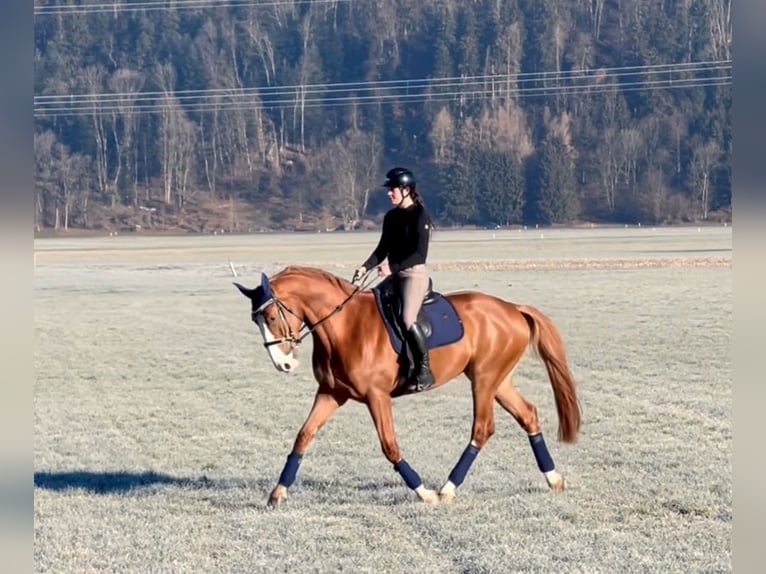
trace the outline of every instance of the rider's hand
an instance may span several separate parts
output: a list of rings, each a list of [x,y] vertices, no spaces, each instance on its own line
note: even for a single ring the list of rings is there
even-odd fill
[[[355,270],[355,271],[352,278],[352,284],[356,284],[367,272],[367,268],[363,265],[359,267]]]

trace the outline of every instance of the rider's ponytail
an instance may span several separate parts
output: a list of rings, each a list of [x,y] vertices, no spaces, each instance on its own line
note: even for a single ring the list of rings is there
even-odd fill
[[[410,195],[414,202],[425,208],[425,203],[422,197],[418,193],[416,189],[416,184],[413,183],[409,185]]]

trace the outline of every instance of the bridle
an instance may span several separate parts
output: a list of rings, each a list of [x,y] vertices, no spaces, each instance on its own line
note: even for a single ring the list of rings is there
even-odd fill
[[[281,301],[274,295],[263,303],[256,309],[252,311],[251,316],[252,321],[257,323],[258,317],[263,315],[265,309],[273,304],[277,306],[278,317],[281,324],[288,333],[286,336],[262,343],[267,350],[270,346],[289,343],[292,348],[296,348],[323,323],[341,311],[350,300],[358,293],[369,286],[374,280],[366,283],[365,279],[369,276],[369,270],[352,292],[338,305],[328,314],[312,324],[303,317],[291,309]],[[296,334],[287,318],[287,312],[301,321],[301,325]]]
[[[268,348],[273,345],[278,345],[287,342],[294,348],[298,346],[302,341],[311,331],[310,329],[303,335],[299,334],[304,328],[308,328],[305,320],[274,296],[268,300],[250,314],[253,322],[258,322],[258,317],[263,315],[264,310],[269,306],[273,304],[277,306],[279,321],[288,333],[288,336],[264,342],[264,347]],[[286,316],[285,311],[286,311],[301,320],[301,327],[296,335]]]

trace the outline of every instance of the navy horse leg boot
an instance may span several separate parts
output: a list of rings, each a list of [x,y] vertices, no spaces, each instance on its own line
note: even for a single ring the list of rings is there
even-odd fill
[[[431,370],[426,337],[421,328],[418,324],[413,324],[406,332],[406,341],[412,353],[414,364],[407,385],[409,390],[413,392],[419,392],[427,389],[434,385],[435,379]]]

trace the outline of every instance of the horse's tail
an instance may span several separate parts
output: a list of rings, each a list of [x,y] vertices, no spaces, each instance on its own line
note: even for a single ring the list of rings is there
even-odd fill
[[[525,318],[531,330],[530,344],[535,349],[545,365],[552,386],[559,419],[559,426],[558,439],[564,442],[571,443],[576,442],[581,424],[581,411],[577,397],[574,379],[569,369],[563,340],[558,330],[552,321],[544,314],[535,307],[521,305],[517,307]]]

